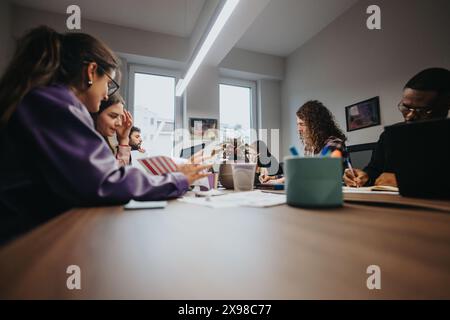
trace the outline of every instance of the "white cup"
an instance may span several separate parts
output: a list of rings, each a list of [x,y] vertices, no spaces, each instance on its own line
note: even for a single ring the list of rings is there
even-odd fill
[[[232,165],[232,173],[234,186],[234,190],[238,192],[243,191],[252,191],[254,186],[255,173],[256,169],[256,163],[236,163]]]

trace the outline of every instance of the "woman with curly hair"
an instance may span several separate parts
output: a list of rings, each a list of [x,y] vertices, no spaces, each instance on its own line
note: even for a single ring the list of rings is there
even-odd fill
[[[304,155],[309,156],[316,155],[328,151],[340,150],[343,155],[345,154],[345,144],[346,138],[344,134],[335,122],[333,115],[321,102],[314,100],[313,101],[309,101],[299,108],[296,114],[297,116],[297,127],[300,138],[304,146]]]
[[[347,154],[345,145],[346,137],[336,123],[332,114],[322,103],[316,100],[311,100],[302,105],[298,110],[296,114],[297,118],[297,129],[301,140],[304,146],[304,156],[324,155],[334,151],[339,150],[344,158],[346,158]],[[280,178],[273,176],[265,176],[260,179],[261,182],[284,183],[284,178]]]

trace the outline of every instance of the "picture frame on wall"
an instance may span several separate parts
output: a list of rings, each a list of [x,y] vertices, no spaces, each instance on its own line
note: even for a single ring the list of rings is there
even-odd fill
[[[349,106],[345,107],[346,119],[346,126],[347,132],[349,132],[371,127],[381,125],[380,109],[379,96],[369,99],[353,104]]]
[[[190,118],[189,123],[191,138],[194,140],[205,140],[212,141],[218,138],[218,119],[198,118]]]

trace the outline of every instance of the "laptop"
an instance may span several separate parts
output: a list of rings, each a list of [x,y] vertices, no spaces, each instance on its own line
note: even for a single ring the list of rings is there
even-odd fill
[[[386,136],[386,149],[388,153],[386,155],[392,163],[396,175],[399,191],[402,196],[413,197],[439,199],[450,199],[450,119],[434,120],[403,124],[390,126],[385,128]]]
[[[203,143],[201,144],[187,148],[181,150],[180,154],[180,158],[188,159],[193,155],[201,150],[205,148],[205,143]]]

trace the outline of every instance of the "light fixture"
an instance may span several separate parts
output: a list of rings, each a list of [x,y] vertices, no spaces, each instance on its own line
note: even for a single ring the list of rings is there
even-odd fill
[[[217,38],[220,32],[230,17],[240,0],[227,0],[217,18],[200,48],[192,62],[184,78],[179,80],[176,87],[176,96],[179,97],[183,94],[186,88],[196,72]]]

